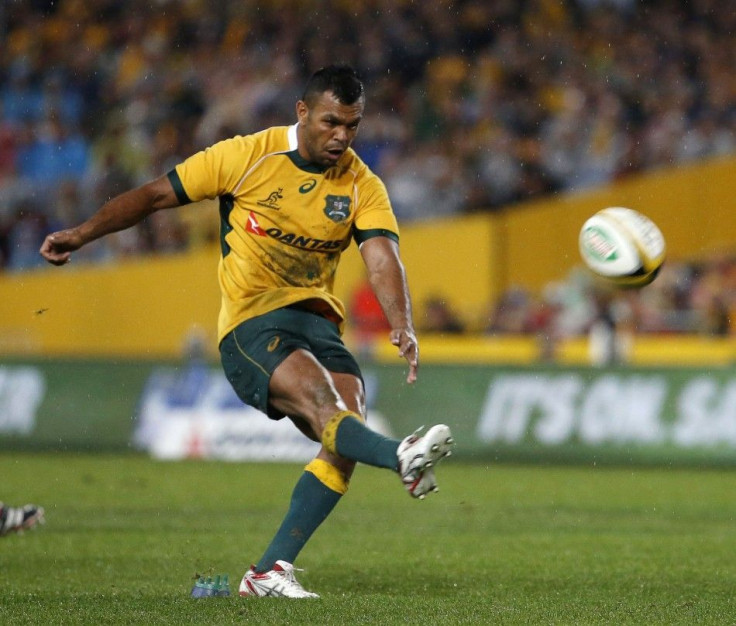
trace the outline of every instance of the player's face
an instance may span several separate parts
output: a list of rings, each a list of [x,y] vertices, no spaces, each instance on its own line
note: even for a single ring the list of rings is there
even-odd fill
[[[334,165],[351,145],[356,135],[363,113],[364,104],[362,97],[354,104],[346,105],[339,102],[332,92],[323,92],[311,107],[301,100],[297,103],[299,154],[310,162],[325,166]]]

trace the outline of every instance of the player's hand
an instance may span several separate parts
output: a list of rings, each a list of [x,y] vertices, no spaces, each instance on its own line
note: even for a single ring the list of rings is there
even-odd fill
[[[63,265],[69,262],[71,257],[71,252],[78,250],[83,244],[83,240],[77,229],[68,229],[50,234],[45,239],[40,249],[40,254],[50,263],[58,266]]]
[[[390,340],[392,344],[399,347],[399,356],[405,358],[409,366],[409,372],[407,376],[407,383],[414,383],[417,377],[417,373],[419,358],[419,351],[417,339],[414,330],[402,329],[391,330],[390,336]]]

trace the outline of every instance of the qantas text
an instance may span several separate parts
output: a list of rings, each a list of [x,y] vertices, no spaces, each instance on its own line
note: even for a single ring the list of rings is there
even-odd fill
[[[302,236],[294,233],[285,233],[277,228],[270,228],[265,231],[267,235],[275,239],[284,244],[304,249],[329,251],[341,249],[344,243],[340,240],[324,240]]]

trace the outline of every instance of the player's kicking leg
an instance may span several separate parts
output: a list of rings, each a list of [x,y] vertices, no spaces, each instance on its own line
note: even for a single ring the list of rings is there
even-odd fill
[[[419,430],[401,441],[384,436],[369,428],[363,421],[364,407],[362,383],[357,375],[325,371],[313,355],[298,349],[282,362],[270,378],[269,393],[271,401],[279,410],[288,415],[302,415],[313,432],[317,434],[325,450],[334,456],[397,471],[409,494],[420,499],[432,490],[426,485],[437,483],[421,480],[424,473],[450,454],[454,443],[449,427],[442,424],[431,427],[423,436]]]

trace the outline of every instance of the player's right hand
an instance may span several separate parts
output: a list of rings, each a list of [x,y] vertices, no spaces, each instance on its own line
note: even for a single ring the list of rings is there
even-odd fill
[[[416,381],[419,361],[419,348],[415,332],[411,329],[393,329],[390,334],[390,340],[392,344],[399,347],[399,356],[405,358],[409,366],[409,372],[407,376],[407,383],[411,384]]]
[[[82,238],[77,229],[69,229],[52,233],[46,237],[40,249],[40,254],[50,263],[58,266],[63,265],[69,262],[71,258],[71,252],[78,250],[83,244]]]

